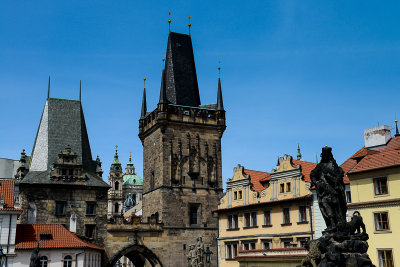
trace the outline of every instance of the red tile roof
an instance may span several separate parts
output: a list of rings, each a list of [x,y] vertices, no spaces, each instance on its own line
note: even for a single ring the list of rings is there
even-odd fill
[[[400,166],[400,136],[398,137],[394,137],[385,145],[377,147],[367,148],[363,147],[341,165],[346,174],[345,178],[348,179],[347,174],[351,174],[379,169]]]
[[[63,225],[59,224],[17,224],[16,236],[15,245],[15,249],[34,249],[37,245],[39,240],[39,248],[49,248],[53,249],[70,248],[90,248],[99,250],[103,250],[103,249],[90,243],[86,242],[82,240],[75,234],[67,230]],[[53,238],[50,240],[40,240],[40,234],[50,234]]]
[[[14,189],[15,184],[14,180],[10,179],[0,179],[0,199],[4,199],[4,207],[0,209],[0,210],[13,211],[21,211],[21,209],[18,209],[14,208]]]
[[[254,170],[244,169],[244,174],[250,176],[250,181],[252,185],[253,190],[259,192],[263,191],[268,186],[267,182],[268,183],[271,178],[271,174],[266,172],[256,171]],[[301,165],[301,167],[302,173],[306,182],[310,182],[310,175],[311,171],[315,168],[317,164],[315,163],[299,160],[292,160],[292,162],[294,166]]]
[[[252,187],[253,190],[259,192],[260,192],[266,187],[261,184],[261,181],[266,182],[264,181],[268,181],[272,178],[271,177],[270,173],[252,170],[246,169],[243,170],[244,174],[250,176],[250,180]]]

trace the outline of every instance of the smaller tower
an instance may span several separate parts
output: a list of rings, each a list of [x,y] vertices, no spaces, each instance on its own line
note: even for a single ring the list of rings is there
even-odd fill
[[[298,143],[297,152],[297,160],[302,160],[302,154],[301,153],[299,144]]]
[[[142,208],[143,181],[141,177],[138,176],[135,172],[135,168],[132,159],[131,154],[130,154],[128,163],[127,163],[123,177],[123,186],[124,208],[124,212],[125,216],[129,216],[133,214],[137,214]]]
[[[108,192],[108,218],[112,217],[112,216],[120,214],[123,206],[123,200],[124,200],[122,188],[123,180],[123,176],[121,164],[118,158],[118,145],[116,147],[114,158],[110,168],[109,180],[109,184],[111,187]]]
[[[19,166],[17,170],[17,174],[15,176],[16,180],[18,180],[18,181],[23,179],[29,170],[29,162],[27,162],[27,158],[29,158],[26,156],[25,149],[23,149],[21,153],[21,156],[19,162]]]

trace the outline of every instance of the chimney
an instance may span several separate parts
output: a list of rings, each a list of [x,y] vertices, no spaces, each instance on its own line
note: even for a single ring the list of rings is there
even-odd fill
[[[378,146],[387,144],[387,143],[391,138],[391,131],[389,126],[385,125],[380,125],[382,126],[379,126],[364,130],[364,134],[365,146],[366,148]]]

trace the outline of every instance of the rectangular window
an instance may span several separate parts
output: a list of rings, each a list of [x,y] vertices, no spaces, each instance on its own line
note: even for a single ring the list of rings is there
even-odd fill
[[[244,216],[244,226],[246,227],[250,227],[250,213],[245,213]]]
[[[225,244],[226,248],[226,254],[225,258],[228,259],[233,259],[237,256],[238,252],[238,244],[236,243],[227,243]]]
[[[228,229],[237,229],[238,227],[238,216],[237,214],[235,215],[230,215],[227,217],[228,223]]]
[[[281,239],[282,248],[288,248],[297,247],[295,246],[297,245],[292,243],[293,239],[291,238],[286,238],[288,239],[284,238],[286,239]]]
[[[375,226],[375,230],[378,231],[385,231],[390,230],[389,224],[388,213],[389,212],[377,212],[379,213],[374,213]]]
[[[95,238],[95,229],[96,225],[88,224],[86,225],[85,226],[85,236],[91,238]]]
[[[237,191],[235,191],[234,194],[234,200],[237,200]]]
[[[290,224],[290,209],[288,208],[283,208],[283,224]]]
[[[246,241],[242,241],[242,250],[255,250],[256,248],[256,240],[247,241],[246,239]]]
[[[62,201],[56,201],[56,207],[55,214],[58,215],[65,215],[65,210],[66,202]]]
[[[86,215],[94,215],[95,213],[95,203],[87,203],[86,206]]]
[[[300,247],[306,248],[304,247],[306,246],[309,239],[306,237],[304,238],[297,238],[299,248]]]
[[[270,226],[271,224],[271,212],[270,210],[266,210],[265,212],[264,210],[264,225],[266,225]]]
[[[242,191],[238,191],[238,199],[242,199]]]
[[[346,201],[347,203],[351,203],[351,192],[350,191],[346,191]]]
[[[307,222],[307,211],[306,206],[299,206],[299,222]]]
[[[250,213],[245,213],[244,216],[244,223],[245,227],[253,227],[257,226],[257,214],[256,212],[252,212]]]
[[[284,193],[284,187],[285,187],[284,183],[281,183],[280,186],[280,193]]]
[[[197,205],[195,206],[191,206],[190,209],[190,223],[191,225],[198,224],[198,207]]]
[[[270,249],[272,248],[271,245],[272,240],[270,239],[265,239],[267,240],[262,240],[262,248],[265,249]]]
[[[378,253],[379,267],[392,267],[394,266],[393,261],[392,251],[391,249],[381,250],[378,249]]]
[[[374,184],[375,195],[381,195],[388,194],[388,188],[387,181],[387,177],[382,177],[378,178],[374,178],[373,180]]]
[[[291,192],[291,183],[289,182],[287,183],[286,184],[286,192]]]

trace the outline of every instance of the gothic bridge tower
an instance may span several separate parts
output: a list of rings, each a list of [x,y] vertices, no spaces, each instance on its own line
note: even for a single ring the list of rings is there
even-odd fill
[[[191,35],[169,32],[165,64],[163,68],[159,101],[156,109],[147,113],[146,94],[144,90],[141,116],[139,122],[139,134],[143,147],[143,215],[144,221],[153,214],[158,214],[158,220],[164,224],[164,229],[168,232],[166,237],[168,244],[162,257],[173,257],[178,266],[188,265],[186,256],[189,250],[189,245],[196,243],[196,238],[202,234],[205,246],[209,246],[215,255],[214,259],[216,264],[218,227],[217,215],[212,213],[217,207],[223,191],[222,176],[221,141],[226,126],[225,121],[225,112],[223,104],[220,78],[218,77],[217,104],[201,105],[191,38]]]

